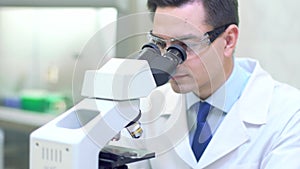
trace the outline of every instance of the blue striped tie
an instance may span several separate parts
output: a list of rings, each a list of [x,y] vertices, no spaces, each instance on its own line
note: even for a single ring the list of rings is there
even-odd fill
[[[207,122],[206,121],[207,116],[210,110],[211,105],[205,102],[200,102],[198,105],[196,109],[196,112],[198,109],[197,118],[197,127],[194,136],[192,144],[192,149],[196,158],[198,162],[199,160],[207,146],[210,141],[212,137],[211,131],[209,126]]]

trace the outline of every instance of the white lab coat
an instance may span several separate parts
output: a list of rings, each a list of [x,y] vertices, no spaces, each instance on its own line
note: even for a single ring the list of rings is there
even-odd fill
[[[136,140],[124,137],[118,143],[124,145],[140,148],[145,148],[156,153],[156,158],[134,164],[129,168],[176,169],[188,169],[192,168],[199,169],[280,169],[300,169],[300,95],[298,90],[273,80],[270,75],[263,70],[256,61],[248,59],[236,59],[242,68],[251,73],[250,78],[241,96],[228,113],[217,130],[199,162],[197,163],[190,147],[188,134],[185,99],[184,95],[174,93],[168,84],[155,90],[141,105],[143,110],[142,121],[145,132],[144,139]]]

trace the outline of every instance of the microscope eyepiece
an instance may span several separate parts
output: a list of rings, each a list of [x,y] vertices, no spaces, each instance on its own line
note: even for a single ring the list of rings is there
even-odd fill
[[[149,48],[154,50],[157,54],[161,55],[161,53],[159,47],[153,43],[146,43],[148,44],[144,44],[141,49],[144,50],[145,48],[149,49]]]
[[[166,53],[162,56],[160,51],[158,47],[154,44],[152,43],[148,43],[143,46],[141,51],[139,54],[138,59],[143,60],[147,60],[151,69],[154,78],[157,86],[160,86],[168,82],[172,75],[174,75],[176,70],[176,67],[183,62],[186,58],[186,53],[183,47],[177,44],[172,45],[167,49]]]
[[[166,58],[167,56],[171,57],[175,60],[177,61],[177,65],[181,64],[182,62],[186,60],[187,55],[184,49],[181,45],[175,44],[173,45],[172,45],[168,48],[166,54],[165,53]]]

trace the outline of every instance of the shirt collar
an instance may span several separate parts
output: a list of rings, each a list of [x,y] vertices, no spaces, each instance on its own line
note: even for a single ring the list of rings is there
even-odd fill
[[[208,98],[204,100],[213,106],[221,110],[226,113],[230,110],[233,105],[239,98],[244,88],[245,87],[250,76],[250,73],[243,69],[235,59],[233,70],[228,80],[215,92]],[[200,98],[196,96],[193,92],[191,92],[186,95],[187,103],[187,108],[190,108],[192,105],[201,100]]]

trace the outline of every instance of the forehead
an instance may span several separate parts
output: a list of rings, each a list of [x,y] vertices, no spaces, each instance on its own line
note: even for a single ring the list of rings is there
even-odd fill
[[[153,33],[164,37],[176,37],[188,35],[201,35],[209,30],[210,30],[210,26],[206,25],[205,22],[205,12],[202,3],[196,2],[192,3],[189,3],[184,5],[180,7],[171,7],[157,8],[155,13],[153,25]]]

